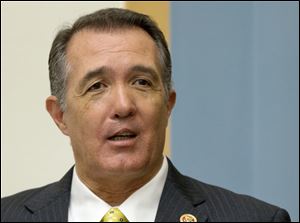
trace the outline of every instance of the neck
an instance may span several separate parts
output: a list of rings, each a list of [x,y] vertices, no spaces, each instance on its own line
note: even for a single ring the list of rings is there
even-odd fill
[[[131,195],[136,191],[146,184],[157,174],[160,169],[162,165],[162,161],[160,161],[159,165],[157,165],[149,171],[143,174],[132,176],[128,176],[123,174],[117,177],[106,176],[102,176],[96,179],[89,178],[76,169],[79,178],[92,192],[111,206],[119,206]]]

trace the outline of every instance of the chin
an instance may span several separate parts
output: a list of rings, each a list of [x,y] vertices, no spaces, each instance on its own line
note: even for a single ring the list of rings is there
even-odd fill
[[[118,156],[118,157],[107,159],[106,160],[99,163],[100,169],[104,170],[107,173],[115,175],[118,174],[133,174],[142,173],[146,169],[150,162],[150,160],[146,158],[142,159],[140,158],[136,159],[131,157],[122,157]]]

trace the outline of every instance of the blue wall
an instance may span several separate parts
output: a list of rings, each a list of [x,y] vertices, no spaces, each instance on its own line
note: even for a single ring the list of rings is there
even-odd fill
[[[239,193],[245,193],[287,209],[294,221],[299,221],[299,61],[299,2],[171,2],[171,35],[174,81],[177,94],[177,103],[172,116],[172,159],[181,171],[202,181],[224,187]]]

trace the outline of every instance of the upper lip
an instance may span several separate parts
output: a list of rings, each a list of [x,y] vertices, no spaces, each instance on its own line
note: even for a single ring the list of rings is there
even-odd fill
[[[113,137],[117,136],[118,135],[128,134],[136,136],[137,134],[137,132],[131,129],[127,128],[123,128],[118,130],[110,134],[109,133],[107,138],[110,139]]]

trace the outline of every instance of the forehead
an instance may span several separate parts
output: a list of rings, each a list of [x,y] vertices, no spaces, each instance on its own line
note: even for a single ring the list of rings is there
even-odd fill
[[[109,31],[100,31],[88,29],[84,29],[74,34],[67,46],[67,59],[71,66],[78,68],[84,66],[93,66],[93,64],[99,66],[99,63],[106,63],[110,59],[115,60],[114,63],[121,62],[129,62],[130,59],[139,60],[139,59],[145,63],[153,62],[156,63],[158,56],[158,50],[154,40],[150,36],[150,35],[140,28],[133,28],[129,29],[121,29]],[[118,60],[114,59],[118,58]]]

